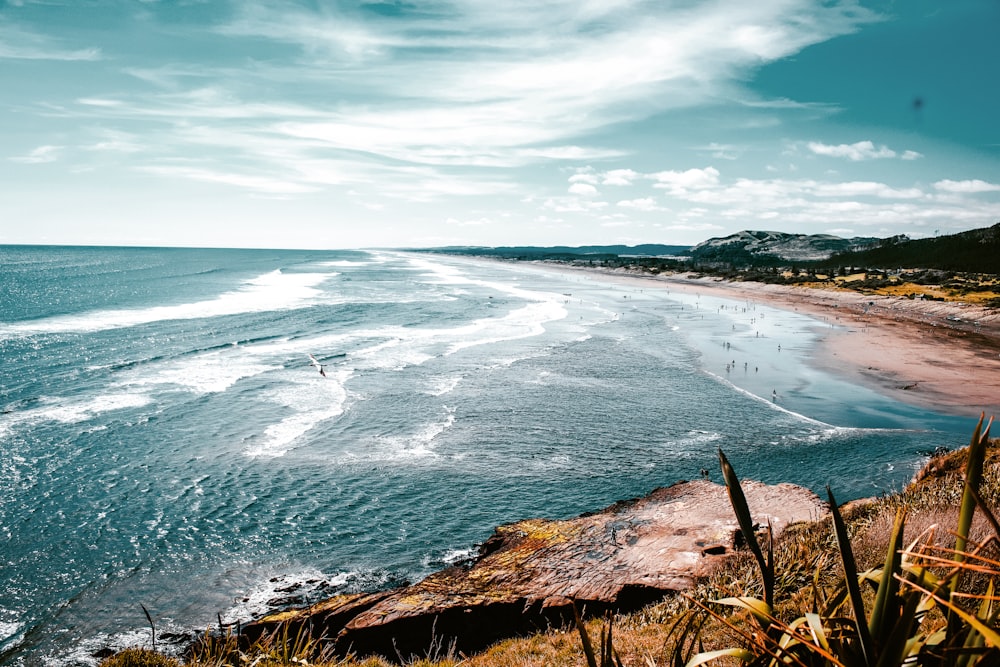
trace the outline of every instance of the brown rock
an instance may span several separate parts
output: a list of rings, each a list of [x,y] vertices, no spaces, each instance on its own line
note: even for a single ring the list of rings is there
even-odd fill
[[[446,568],[413,585],[376,594],[339,596],[310,607],[273,614],[248,625],[243,631],[250,639],[287,622],[293,637],[306,624],[313,636],[334,640],[338,651],[401,658],[425,654],[434,645],[470,653],[500,639],[565,624],[571,617],[574,602],[592,612],[635,609],[677,591],[686,589],[710,572],[734,548],[738,526],[724,486],[703,480],[658,489],[643,498],[615,503],[604,510],[569,520],[532,519],[502,526],[483,544],[472,566]],[[744,481],[743,488],[756,523],[765,527],[769,520],[776,535],[789,523],[819,519],[827,509],[814,493],[790,484],[769,485]]]

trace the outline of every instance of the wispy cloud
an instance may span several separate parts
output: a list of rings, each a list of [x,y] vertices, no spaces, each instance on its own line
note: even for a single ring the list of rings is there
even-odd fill
[[[512,227],[492,206],[520,208],[518,217],[569,230],[576,224],[635,225],[646,230],[697,232],[776,221],[852,229],[917,221],[996,219],[998,186],[990,180],[939,180],[953,173],[921,160],[930,143],[893,146],[872,128],[871,139],[840,144],[805,139],[831,136],[821,127],[797,122],[829,117],[839,106],[787,98],[763,99],[747,86],[761,67],[831,38],[857,31],[881,18],[852,1],[793,0],[662,2],[651,0],[555,0],[551,2],[459,0],[377,4],[265,0],[216,6],[194,22],[165,1],[118,13],[116,26],[134,26],[156,44],[140,49],[136,38],[118,39],[110,28],[48,30],[46,21],[16,25],[9,16],[30,16],[26,10],[0,17],[0,58],[26,71],[59,69],[67,77],[87,69],[94,77],[64,86],[24,86],[13,120],[51,122],[6,165],[60,161],[59,167],[134,170],[152,178],[216,185],[218,191],[337,205],[343,203],[353,211],[380,210],[386,220],[415,210],[415,218],[447,222],[451,228]],[[84,34],[101,34],[100,50],[78,39]],[[96,0],[97,13],[121,9],[109,0]],[[13,58],[62,61],[54,63],[12,63]],[[877,171],[891,163],[892,175]]]
[[[204,28],[225,43],[228,61],[195,66],[178,53],[174,62],[128,59],[118,72],[146,85],[80,95],[52,112],[125,129],[144,122],[142,150],[128,140],[101,140],[84,148],[143,156],[134,166],[148,174],[224,184],[265,193],[292,195],[376,178],[387,196],[425,202],[438,197],[531,190],[509,170],[538,164],[595,162],[626,157],[629,151],[603,145],[592,137],[614,125],[723,98],[746,100],[739,83],[751,69],[837,35],[850,33],[876,17],[853,6],[818,5],[810,0],[763,0],[750,6],[737,0],[679,6],[638,0],[487,3],[483,0],[441,0],[393,7],[393,16],[369,6],[308,5],[287,0],[236,4],[225,22]],[[66,48],[61,41],[0,23],[0,42],[23,56],[98,59],[98,50]],[[570,195],[593,199],[602,186],[629,187],[637,175],[625,169],[606,172],[600,182],[582,182]],[[242,55],[256,52],[265,43],[270,57],[259,59]],[[557,199],[561,205],[595,209],[595,200],[584,206]],[[213,168],[201,162],[209,148]],[[659,187],[673,188],[668,174]],[[796,106],[786,99],[776,106]]]
[[[1000,203],[986,198],[977,199],[974,195],[1000,191],[1000,185],[978,180],[937,182],[930,191],[917,185],[900,187],[876,181],[839,181],[800,179],[729,177],[713,167],[644,173],[633,172],[635,185],[642,183],[662,193],[662,198],[644,197],[618,201],[619,207],[648,212],[669,208],[673,217],[683,220],[693,217],[713,217],[738,221],[746,228],[753,228],[779,218],[783,225],[800,224],[838,229],[848,222],[852,225],[890,229],[915,224],[932,224],[944,228],[952,228],[956,225],[983,224],[1000,216]],[[596,182],[607,176],[605,172],[588,170],[586,176]]]
[[[21,156],[9,157],[10,161],[26,164],[34,164],[54,162],[58,159],[58,155],[63,146],[44,145],[35,148],[25,155]]]
[[[133,134],[110,130],[100,130],[97,134],[99,138],[93,143],[82,146],[87,150],[103,152],[127,154],[139,153],[144,150],[144,145],[142,141]]]
[[[164,166],[147,166],[139,167],[140,171],[163,176],[178,177],[213,183],[224,184],[264,193],[273,194],[291,194],[315,191],[316,189],[298,183],[261,176],[189,166]]]
[[[569,187],[568,191],[572,194],[588,197],[596,196],[598,192],[597,188],[588,183],[578,182],[573,184]]]
[[[889,159],[898,157],[905,160],[913,160],[922,157],[920,153],[907,149],[902,155],[884,145],[875,145],[870,139],[850,144],[831,145],[818,142],[807,142],[807,148],[814,154],[825,156],[843,158],[853,161],[859,161],[877,159]]]
[[[856,8],[817,5],[803,0],[776,0],[748,5],[730,1],[680,8],[637,1],[533,3],[522,1],[501,4],[467,0],[398,7],[403,16],[385,17],[364,9],[329,8],[312,12],[291,1],[241,5],[239,16],[216,30],[228,38],[262,38],[300,49],[297,61],[283,72],[289,81],[325,81],[343,94],[320,119],[282,123],[272,129],[290,137],[315,141],[333,150],[358,151],[419,164],[506,167],[558,159],[591,160],[621,154],[568,141],[610,125],[664,110],[696,104],[731,87],[738,72],[795,52],[805,46],[854,30],[873,16]],[[359,97],[365,100],[363,106],[350,101]]]
[[[620,186],[627,186],[632,184],[635,179],[639,177],[639,173],[629,169],[614,169],[605,173],[601,182],[602,185]]]
[[[952,193],[971,194],[1000,191],[1000,184],[996,184],[977,179],[960,181],[948,180],[942,180],[933,184],[935,188],[942,191]]]
[[[852,182],[823,183],[801,182],[806,190],[820,197],[875,197],[883,199],[918,199],[925,196],[924,191],[916,187],[906,188],[895,188],[879,182],[861,181],[850,181]]]
[[[743,151],[741,147],[730,144],[723,144],[714,142],[704,146],[695,147],[695,150],[707,152],[713,157],[717,159],[734,160],[739,158]]]
[[[101,59],[101,50],[93,47],[79,48],[68,48],[58,40],[26,29],[12,24],[0,17],[0,59],[37,60],[70,61],[93,61]]]
[[[80,98],[75,101],[79,104],[89,106],[107,108],[113,108],[122,106],[124,104],[119,100],[100,98]]]
[[[646,212],[666,210],[657,203],[656,199],[652,197],[646,197],[629,200],[622,200],[617,202],[617,206]]]
[[[720,172],[713,167],[694,168],[683,171],[660,171],[647,176],[654,181],[654,187],[665,189],[670,195],[681,196],[689,192],[715,188],[719,183]]]

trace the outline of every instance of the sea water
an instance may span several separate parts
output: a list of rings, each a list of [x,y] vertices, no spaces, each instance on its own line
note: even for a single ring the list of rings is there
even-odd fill
[[[795,482],[820,492],[829,483],[841,500],[899,489],[935,447],[961,445],[973,428],[970,421],[910,408],[814,369],[808,358],[829,324],[748,301],[737,302],[535,266],[402,252],[6,247],[0,254],[0,665],[93,665],[98,649],[150,643],[144,605],[163,636],[246,620],[276,605],[308,602],[339,591],[373,590],[412,581],[472,553],[497,524],[532,517],[565,518],[707,472],[719,481],[717,451],[722,447],[743,478]]]

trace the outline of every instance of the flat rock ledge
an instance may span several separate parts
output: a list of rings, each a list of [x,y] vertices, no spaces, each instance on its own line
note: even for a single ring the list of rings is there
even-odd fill
[[[736,548],[739,529],[724,486],[705,480],[679,483],[655,490],[644,498],[618,502],[603,510],[568,520],[531,519],[498,527],[471,563],[443,569],[412,585],[383,592],[339,595],[311,606],[273,613],[243,627],[242,636],[248,643],[277,630],[294,638],[304,631],[324,642],[332,642],[337,653],[378,654],[393,660],[425,655],[440,647],[467,653],[481,650],[497,640],[564,625],[571,619],[573,603],[591,613],[634,610],[674,592],[685,590],[707,575]],[[776,534],[793,522],[818,520],[827,514],[827,506],[812,491],[790,484],[768,485],[750,481],[742,483],[755,523],[765,527],[769,520]]]

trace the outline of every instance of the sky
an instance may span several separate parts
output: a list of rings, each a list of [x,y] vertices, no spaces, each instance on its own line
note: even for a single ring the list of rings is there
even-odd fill
[[[999,0],[552,0],[456,0],[345,2],[309,0],[0,0],[0,243],[305,248],[694,243],[746,229],[868,237],[941,235],[1000,223]]]

